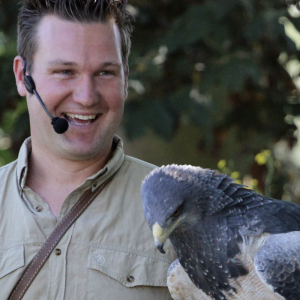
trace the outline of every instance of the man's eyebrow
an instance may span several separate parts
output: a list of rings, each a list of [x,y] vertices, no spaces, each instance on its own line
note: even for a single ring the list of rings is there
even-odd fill
[[[106,62],[104,63],[99,65],[99,67],[107,67],[111,66],[116,67],[122,67],[122,63],[116,62]]]
[[[70,61],[57,60],[52,61],[48,62],[48,65],[53,66],[57,65],[72,66],[76,66],[78,65],[74,62]]]
[[[104,63],[99,65],[98,69],[101,73],[101,71],[106,69],[109,70],[114,70],[114,72],[122,72],[124,65],[122,63],[118,62],[106,62]]]
[[[64,66],[77,66],[77,63],[71,61],[55,60],[53,61],[48,62],[48,65],[53,66],[63,65]],[[122,63],[118,62],[110,61],[112,62],[108,61],[110,62],[106,62],[99,64],[99,68],[112,66],[115,67],[122,67]]]

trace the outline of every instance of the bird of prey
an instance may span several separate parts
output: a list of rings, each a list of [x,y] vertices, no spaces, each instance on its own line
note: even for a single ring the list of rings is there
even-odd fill
[[[294,300],[300,300],[300,207],[294,203],[265,197],[235,182],[228,176],[209,169],[204,169],[199,167],[171,165],[155,169],[144,179],[142,186],[143,212],[153,232],[157,248],[164,254],[163,246],[168,237],[174,248],[178,258],[169,268],[167,278],[169,290],[174,299],[203,300],[234,300],[275,300],[279,299]]]

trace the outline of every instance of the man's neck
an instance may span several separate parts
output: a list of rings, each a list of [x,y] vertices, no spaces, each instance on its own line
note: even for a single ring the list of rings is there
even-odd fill
[[[108,149],[107,153],[102,154],[102,155],[89,160],[79,161],[73,161],[51,156],[50,152],[45,153],[42,151],[35,151],[34,146],[30,156],[28,165],[29,169],[26,181],[26,185],[39,195],[50,207],[53,214],[57,217],[63,202],[70,193],[84,182],[89,177],[93,175],[103,168],[111,156],[112,150]]]

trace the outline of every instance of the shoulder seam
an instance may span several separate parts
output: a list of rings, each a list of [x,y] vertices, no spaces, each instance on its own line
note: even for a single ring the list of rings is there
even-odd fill
[[[9,167],[15,163],[17,161],[13,161],[13,162],[7,164],[1,167],[0,166],[0,171]]]
[[[131,162],[131,163],[138,164],[142,165],[150,170],[152,170],[158,166],[156,166],[150,163],[142,161],[143,160],[136,159],[140,161],[139,162],[134,159],[130,159],[132,158],[133,158],[133,157],[125,155],[125,160],[127,160]],[[154,166],[153,167],[149,166],[149,164]]]

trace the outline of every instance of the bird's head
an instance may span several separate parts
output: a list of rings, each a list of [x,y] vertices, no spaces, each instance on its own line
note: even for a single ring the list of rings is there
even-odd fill
[[[202,211],[202,207],[197,203],[196,199],[199,195],[195,185],[199,179],[195,175],[200,173],[205,170],[198,167],[171,165],[155,169],[144,179],[142,186],[143,210],[145,216],[152,230],[156,245],[160,252],[164,253],[163,246],[165,242],[172,233],[177,230],[184,230],[186,226],[190,225],[195,221],[201,219]]]

